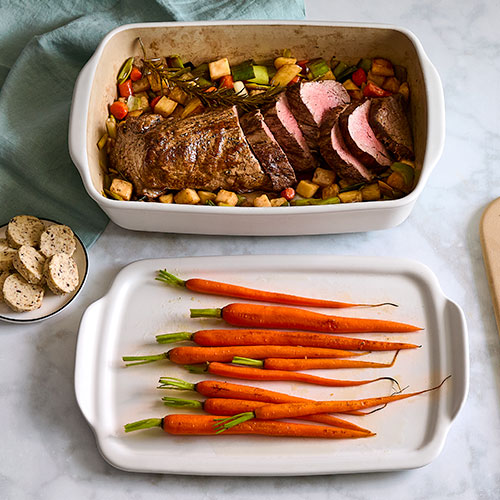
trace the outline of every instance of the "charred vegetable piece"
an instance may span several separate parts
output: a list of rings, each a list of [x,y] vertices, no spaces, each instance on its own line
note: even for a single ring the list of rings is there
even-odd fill
[[[306,67],[308,71],[308,77],[311,79],[315,79],[321,77],[330,71],[330,68],[324,59],[319,58],[313,60],[306,64]]]
[[[135,58],[131,57],[130,58],[126,60],[121,69],[118,75],[117,80],[118,85],[119,85],[125,82],[129,77],[132,70],[132,67],[134,59]]]
[[[254,66],[250,60],[242,63],[232,68],[232,73],[234,80],[247,81],[252,79],[256,77]]]

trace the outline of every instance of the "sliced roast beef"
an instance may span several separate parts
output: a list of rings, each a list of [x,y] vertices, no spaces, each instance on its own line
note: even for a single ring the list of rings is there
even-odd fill
[[[369,181],[373,179],[373,174],[355,157],[351,153],[346,146],[341,133],[339,123],[339,117],[347,106],[340,106],[328,112],[323,121],[320,128],[320,150],[321,154],[328,164],[338,175],[341,178],[354,183]]]
[[[185,188],[203,189],[211,191],[220,188],[242,192],[260,189],[270,186],[270,180],[251,151],[242,131],[235,107],[210,111],[183,119],[170,119],[163,120],[157,115],[142,115],[138,117],[128,117],[124,125],[118,128],[115,144],[110,154],[110,164],[134,184],[136,194],[154,197],[168,190],[179,190]]]
[[[348,93],[341,83],[331,80],[322,80],[324,81],[306,82],[298,83],[289,87],[286,92],[290,108],[296,119],[303,133],[308,146],[313,151],[318,151],[319,128],[326,112],[336,107],[350,102],[350,98]]]
[[[269,176],[272,190],[279,191],[296,183],[295,173],[285,154],[264,121],[263,116],[259,109],[243,115],[240,119],[241,126],[253,152],[260,163],[265,173]]]
[[[353,103],[344,110],[339,119],[340,129],[345,142],[348,148],[355,157],[362,163],[370,168],[378,168],[390,166],[392,162],[390,154],[385,147],[377,138],[369,123],[368,119],[371,105],[371,100],[368,99],[360,102]]]
[[[414,153],[412,135],[408,119],[404,109],[401,95],[397,94],[389,97],[372,99],[369,116],[369,122],[376,136],[394,156],[398,160],[409,159],[414,160]]]
[[[303,171],[315,168],[318,164],[317,159],[312,155],[302,132],[296,120],[289,107],[287,98],[285,94],[281,94],[276,102],[262,111],[265,123],[267,124],[273,135],[283,150],[293,168],[296,172]]]

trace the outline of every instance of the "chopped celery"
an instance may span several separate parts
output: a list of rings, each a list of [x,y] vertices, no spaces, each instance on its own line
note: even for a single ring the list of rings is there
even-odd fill
[[[250,79],[247,79],[248,82],[267,85],[269,82],[269,77],[268,73],[267,68],[266,66],[258,65],[254,65],[253,68],[254,73],[254,77]]]
[[[318,78],[326,74],[330,69],[328,65],[324,59],[320,58],[313,60],[306,64],[308,71],[308,76],[312,79]]]
[[[97,144],[99,150],[102,150],[105,146],[107,142],[108,138],[108,134],[106,133],[104,133],[102,137],[99,140]]]
[[[346,80],[358,69],[357,66],[353,65],[352,66],[348,66],[342,71],[337,73],[336,74],[334,70],[334,73],[338,81],[342,82]]]
[[[337,197],[333,197],[331,198],[324,199],[310,198],[306,198],[294,200],[291,201],[291,205],[294,206],[318,205],[336,204],[340,203],[340,199]]]
[[[184,68],[184,65],[180,56],[178,55],[171,55],[166,58],[166,61],[169,68]]]
[[[348,68],[348,65],[345,63],[341,61],[340,60],[333,70],[333,72],[336,78],[338,79],[339,75],[346,69]]]
[[[142,105],[142,99],[139,97],[133,96],[129,96],[127,100],[127,105],[129,112],[137,110],[142,108],[141,103]]]
[[[109,116],[106,121],[106,126],[107,132],[110,138],[115,139],[116,137],[117,128],[116,121],[115,117],[113,115],[109,115]]]
[[[203,77],[209,76],[209,70],[208,63],[203,63],[192,69],[191,73],[195,76],[205,76]]]
[[[255,70],[254,71],[255,66],[250,61],[246,61],[232,68],[232,73],[234,80],[245,81],[249,80],[256,77]]]
[[[363,58],[357,63],[357,67],[360,68],[362,68],[367,74],[369,70],[370,71],[372,64],[372,60]]]

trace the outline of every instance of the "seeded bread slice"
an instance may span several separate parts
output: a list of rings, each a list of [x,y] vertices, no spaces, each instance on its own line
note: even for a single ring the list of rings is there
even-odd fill
[[[5,245],[5,247],[1,241],[0,243],[0,272],[5,271],[10,271],[13,267],[13,263],[12,263],[14,255],[18,252],[16,250]],[[2,240],[5,241],[7,240]]]
[[[63,294],[70,293],[76,289],[79,283],[78,269],[76,263],[72,257],[64,253],[58,253],[49,258],[44,267],[44,273],[47,285],[52,292],[56,294]]]
[[[35,247],[39,245],[41,234],[44,232],[45,228],[44,224],[36,217],[27,215],[19,215],[12,218],[7,227],[6,236],[10,247],[17,249],[24,245]]]
[[[43,272],[44,268],[45,257],[33,247],[25,245],[22,245],[14,256],[13,261],[14,268],[21,274],[26,281],[33,284],[40,284],[43,282],[44,276]]]
[[[44,294],[44,290],[41,286],[29,283],[21,276],[15,273],[8,276],[4,281],[2,290],[5,303],[13,310],[17,312],[24,312],[34,310],[40,308]]]
[[[3,286],[6,279],[10,274],[9,272],[5,271],[1,272],[0,273],[0,302],[4,301],[3,300]]]
[[[72,256],[76,248],[76,242],[72,229],[65,225],[54,224],[50,226],[41,234],[40,241],[40,252],[46,257],[50,257],[57,253],[64,253]]]

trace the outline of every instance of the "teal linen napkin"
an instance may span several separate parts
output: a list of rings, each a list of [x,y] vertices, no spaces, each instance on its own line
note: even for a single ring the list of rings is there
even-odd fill
[[[28,2],[10,1],[3,1],[0,11],[0,86],[0,150],[0,223],[6,222],[16,214],[30,214],[62,222],[72,227],[87,246],[92,245],[107,225],[107,217],[87,194],[68,153],[67,140],[69,113],[74,83],[79,72],[106,33],[123,24],[141,22],[240,19],[302,19],[305,15],[303,0],[233,0],[206,0],[202,2],[195,0],[145,0],[138,2],[133,0],[76,2],[72,0]],[[21,53],[21,46],[29,40]]]

